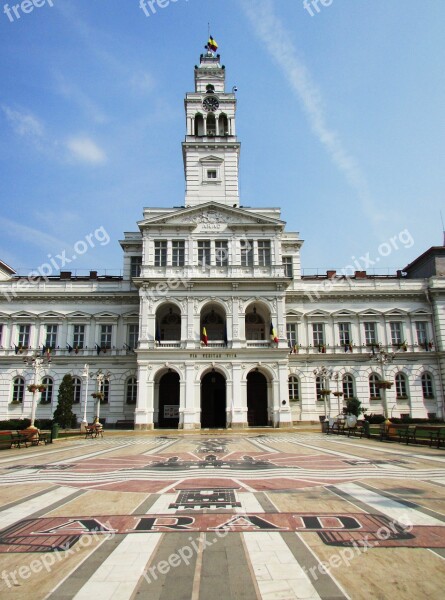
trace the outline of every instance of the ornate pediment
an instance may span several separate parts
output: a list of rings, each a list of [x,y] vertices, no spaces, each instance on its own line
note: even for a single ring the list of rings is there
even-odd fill
[[[229,207],[213,202],[209,202],[193,208],[178,209],[167,215],[158,216],[148,220],[138,223],[142,228],[146,226],[190,226],[188,227],[206,226],[217,229],[224,226],[238,227],[243,226],[249,227],[256,226],[269,226],[276,227],[281,229],[284,225],[282,221],[246,211],[242,209]]]

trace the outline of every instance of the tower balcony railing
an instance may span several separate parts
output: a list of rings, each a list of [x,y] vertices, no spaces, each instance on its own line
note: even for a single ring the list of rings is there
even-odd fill
[[[185,286],[189,279],[210,278],[226,279],[237,278],[276,278],[289,279],[285,273],[285,268],[282,264],[278,265],[268,265],[264,266],[256,265],[251,266],[233,265],[196,265],[178,267],[170,266],[157,267],[153,266],[142,266],[140,278],[153,280],[168,279],[171,286],[177,288],[182,281]]]

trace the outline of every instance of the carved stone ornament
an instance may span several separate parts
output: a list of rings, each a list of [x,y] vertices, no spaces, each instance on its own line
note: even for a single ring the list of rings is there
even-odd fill
[[[200,213],[191,215],[184,218],[184,223],[191,223],[196,225],[203,224],[223,224],[236,221],[237,220],[233,217],[216,210],[208,210]]]

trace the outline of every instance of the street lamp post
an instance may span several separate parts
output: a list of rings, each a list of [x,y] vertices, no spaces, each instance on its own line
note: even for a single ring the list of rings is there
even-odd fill
[[[395,357],[395,353],[389,353],[385,351],[380,347],[377,351],[370,354],[370,359],[374,361],[380,365],[382,380],[384,382],[386,382],[385,373],[386,371],[385,366],[392,363]],[[383,394],[382,398],[383,404],[383,409],[385,418],[388,418],[388,410],[386,392],[386,386],[384,385],[379,389],[383,390]]]
[[[89,370],[90,368],[88,364],[84,364],[84,370],[82,376],[85,381],[85,388],[83,414],[83,419],[81,423],[81,431],[85,431],[87,427],[88,423],[87,416],[88,391],[89,375],[90,377]]]
[[[100,406],[102,397],[104,397],[104,388],[105,382],[109,382],[111,375],[108,371],[105,373],[100,369],[92,376],[96,378],[97,384],[97,395],[95,416],[99,419],[100,415]]]
[[[323,395],[324,407],[324,412],[325,420],[328,415],[327,406],[327,401],[326,396],[329,396],[330,392],[329,385],[330,380],[334,372],[332,368],[328,368],[324,365],[312,371],[317,379],[317,376],[321,378],[322,393],[324,391]],[[330,415],[330,399],[329,401],[329,417]]]
[[[36,429],[35,424],[36,411],[37,403],[37,399],[36,394],[38,393],[40,373],[44,368],[46,364],[47,365],[51,363],[51,356],[41,356],[37,350],[34,354],[24,359],[24,363],[28,366],[32,367],[34,371],[34,377],[32,389],[32,400],[31,419],[30,428]]]
[[[338,409],[338,415],[342,414],[341,403],[341,399],[343,395],[343,392],[340,392],[339,388],[340,378],[340,373],[338,372],[337,371],[333,377],[335,379],[336,383],[336,392],[333,394],[337,397]]]

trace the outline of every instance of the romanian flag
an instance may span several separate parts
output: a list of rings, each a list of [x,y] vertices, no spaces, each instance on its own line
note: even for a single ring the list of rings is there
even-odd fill
[[[270,338],[272,342],[278,343],[279,341],[276,330],[273,326],[273,325],[271,322],[270,329]]]
[[[213,38],[214,37],[210,36],[209,39],[207,46],[208,49],[214,52],[216,52],[218,48],[218,44],[217,43]]]
[[[203,327],[202,332],[202,341],[206,347],[207,345],[208,347],[208,338],[207,334],[206,329],[207,328]]]

